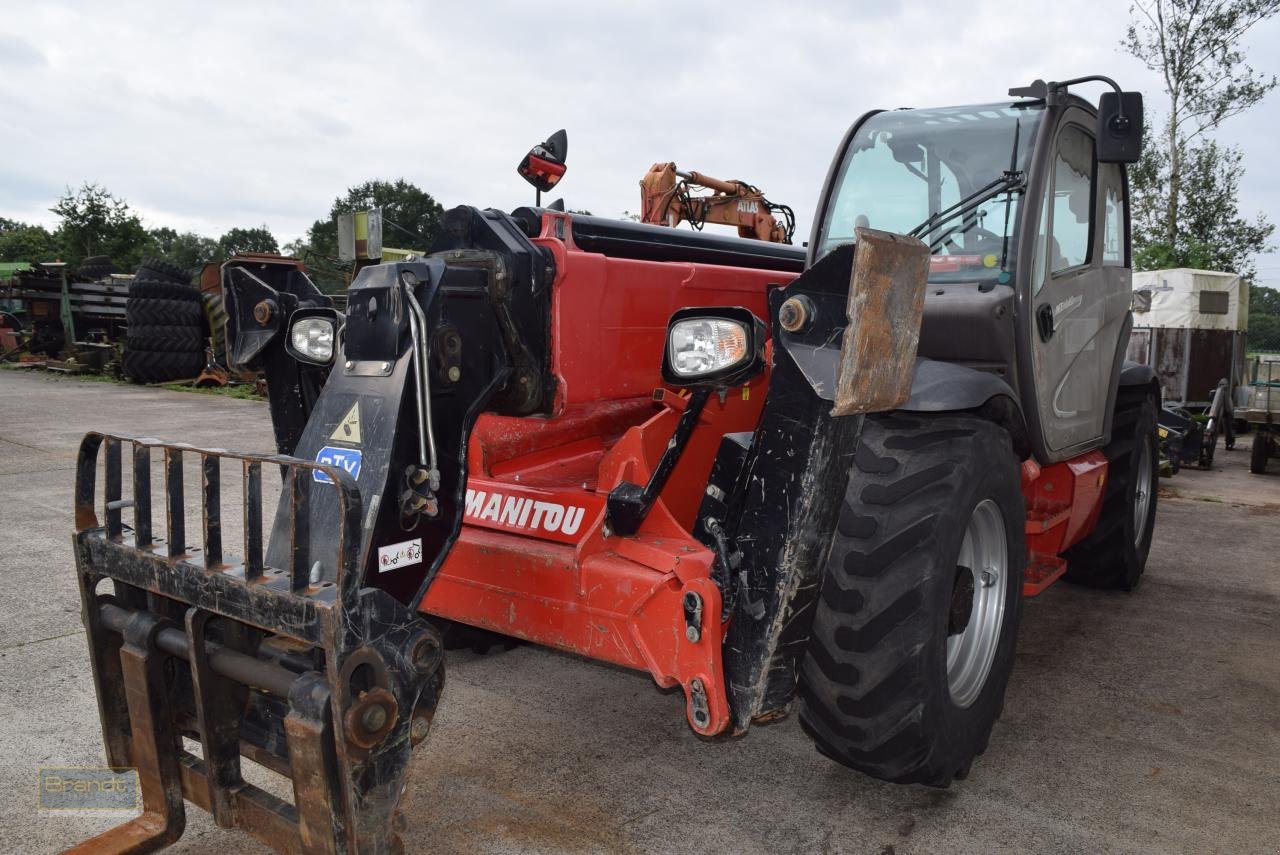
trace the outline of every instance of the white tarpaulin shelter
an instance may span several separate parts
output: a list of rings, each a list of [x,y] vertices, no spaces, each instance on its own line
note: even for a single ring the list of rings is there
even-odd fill
[[[1244,379],[1245,342],[1248,319],[1248,285],[1236,274],[1182,268],[1133,273],[1133,325],[1126,358],[1152,367],[1160,381],[1164,402],[1188,406],[1207,406],[1218,381],[1225,378],[1233,386]]]
[[[1237,274],[1179,268],[1135,273],[1132,277],[1134,294],[1134,327],[1244,331],[1248,328],[1248,284]]]

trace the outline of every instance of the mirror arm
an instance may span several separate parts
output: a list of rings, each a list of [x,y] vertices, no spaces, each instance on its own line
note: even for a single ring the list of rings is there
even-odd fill
[[[1051,82],[1047,85],[1052,97],[1060,95],[1070,86],[1086,82],[1101,82],[1111,87],[1116,92],[1119,111],[1115,117],[1118,122],[1127,124],[1129,117],[1125,115],[1123,106],[1122,89],[1113,79],[1104,75],[1088,75],[1058,82]]]

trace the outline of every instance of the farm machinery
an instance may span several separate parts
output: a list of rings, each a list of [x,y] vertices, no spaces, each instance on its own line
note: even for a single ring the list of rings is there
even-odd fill
[[[81,845],[82,851],[147,851],[180,837],[188,801],[283,852],[389,852],[405,844],[397,810],[414,746],[426,739],[444,689],[445,649],[483,630],[647,672],[660,687],[679,687],[689,728],[705,737],[736,735],[793,711],[819,751],[837,762],[889,781],[947,787],[986,749],[1011,670],[1023,602],[1061,578],[1128,591],[1140,582],[1155,524],[1158,390],[1150,369],[1122,361],[1130,327],[1130,247],[1125,166],[1139,154],[1142,100],[1099,77],[1011,89],[1009,100],[975,106],[867,113],[838,145],[806,249],[527,207],[505,212],[455,207],[428,255],[361,269],[339,314],[300,269],[224,267],[230,361],[266,373],[276,453],[248,454],[93,432],[82,441],[76,487],[76,565],[109,765],[139,770],[142,816]],[[542,193],[564,175],[563,145],[541,145],[520,170]],[[278,772],[291,783],[291,798],[245,781],[247,762]],[[1069,89],[1095,79],[1111,86],[1096,108]],[[262,508],[279,478],[274,515]]]

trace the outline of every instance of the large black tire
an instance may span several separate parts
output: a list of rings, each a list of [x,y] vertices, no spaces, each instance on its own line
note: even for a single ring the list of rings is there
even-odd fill
[[[1256,474],[1265,474],[1268,461],[1271,454],[1271,445],[1273,438],[1270,431],[1264,428],[1255,431],[1250,458],[1250,472]]]
[[[204,353],[205,339],[201,329],[194,326],[184,326],[135,324],[128,327],[127,348],[132,349],[159,351]]]
[[[191,285],[153,277],[136,278],[129,288],[129,300],[164,299],[191,302],[200,302],[200,292]]]
[[[104,255],[86,257],[81,263],[77,271],[78,275],[91,280],[97,280],[115,272],[115,266],[109,257]]]
[[[520,639],[474,627],[458,622],[434,616],[428,616],[429,622],[433,624],[441,634],[443,645],[446,650],[467,649],[476,654],[483,655],[495,650],[504,651],[510,650],[522,643]]]
[[[1137,586],[1144,571],[1152,540],[1158,492],[1158,470],[1157,401],[1155,392],[1146,386],[1119,389],[1113,420],[1111,441],[1103,450],[1108,462],[1107,482],[1102,505],[1094,530],[1082,541],[1067,551],[1068,570],[1063,578],[1090,587],[1131,591]],[[1145,496],[1146,508],[1142,522],[1137,521],[1137,506]],[[1144,451],[1147,463],[1143,464]]]
[[[127,321],[130,326],[139,325],[173,325],[203,328],[203,309],[198,299],[193,300],[155,299],[130,299],[126,306]]]
[[[179,266],[161,258],[145,258],[137,269],[136,274],[139,278],[151,277],[168,280],[185,285],[190,285],[191,278],[188,271]]]
[[[1002,708],[1022,607],[1025,507],[1020,485],[1020,466],[1007,433],[991,422],[964,415],[923,416],[896,414],[866,419],[825,569],[822,591],[800,680],[800,723],[822,753],[841,763],[886,781],[946,786],[967,774],[973,759],[986,748],[993,725]],[[963,610],[979,601],[1003,609],[1003,619],[985,636],[992,641],[985,675],[954,695],[948,669],[948,639],[965,639]],[[1004,544],[1003,576],[966,592],[963,580],[982,576],[978,569],[958,566],[969,522],[980,517],[1002,523],[985,542]]]
[[[125,351],[123,358],[123,371],[128,378],[138,383],[152,383],[195,378],[205,367],[205,358],[202,352],[184,352],[156,351],[131,348]]]

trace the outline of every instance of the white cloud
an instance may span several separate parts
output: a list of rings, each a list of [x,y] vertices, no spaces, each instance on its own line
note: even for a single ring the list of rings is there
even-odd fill
[[[795,208],[805,231],[833,151],[846,127],[868,108],[1000,100],[1010,85],[1100,71],[1148,93],[1149,114],[1161,104],[1155,77],[1117,48],[1128,14],[1117,0],[999,2],[978,0],[965,4],[859,2],[607,3],[148,3],[119,0],[111,4],[63,2],[12,4],[0,18],[0,105],[7,120],[0,164],[0,215],[52,223],[48,208],[65,186],[95,180],[129,201],[148,221],[216,235],[231,227],[267,223],[281,240],[297,236],[348,187],[371,178],[407,178],[445,203],[509,208],[530,202],[533,193],[513,171],[525,148],[560,126],[570,131],[570,169],[560,188],[570,206],[610,217],[638,207],[638,179],[653,161],[668,160],[714,175],[747,179]],[[1280,221],[1280,186],[1268,159],[1280,108],[1275,98],[1226,127],[1221,138],[1243,145],[1249,175],[1243,205]],[[1262,67],[1276,54],[1280,28],[1274,20],[1251,35],[1252,58]],[[57,39],[32,40],[31,33],[58,33]]]

